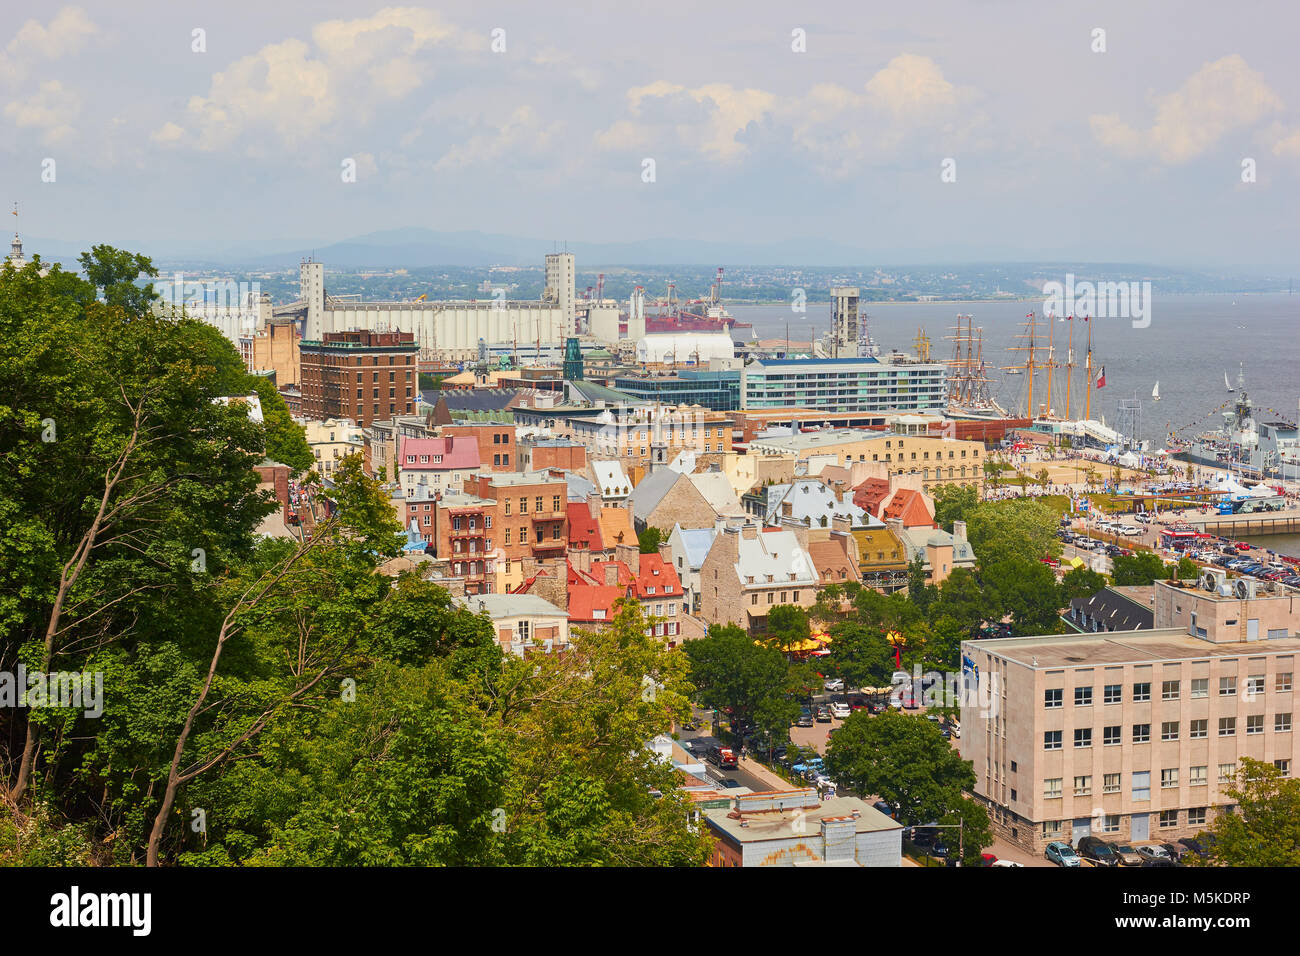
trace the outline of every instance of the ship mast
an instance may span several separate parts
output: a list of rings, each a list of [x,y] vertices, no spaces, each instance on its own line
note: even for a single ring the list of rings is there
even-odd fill
[[[1091,420],[1091,396],[1094,384],[1092,372],[1092,365],[1091,324],[1088,316],[1084,316],[1084,321],[1088,326],[1088,331],[1086,361],[1087,384],[1086,389],[1086,401],[1085,420]]]
[[[1067,319],[1069,325],[1068,336],[1066,370],[1066,405],[1065,420],[1069,421],[1071,417],[1071,387],[1074,364],[1072,341],[1073,329],[1073,315]]]
[[[1034,370],[1038,366],[1035,353],[1037,349],[1036,338],[1036,314],[1032,311],[1026,315],[1025,331],[1015,336],[1019,340],[1028,340],[1028,345],[1011,346],[1007,350],[1016,352],[1025,351],[1029,353],[1026,361],[1022,364],[1001,367],[1005,370],[1022,370],[1026,373],[1028,394],[1026,410],[1028,416],[1031,420],[1035,417],[1033,380]]]

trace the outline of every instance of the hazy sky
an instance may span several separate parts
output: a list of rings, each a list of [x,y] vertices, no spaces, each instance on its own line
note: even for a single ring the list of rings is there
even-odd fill
[[[598,241],[672,236],[746,242],[818,236],[856,245],[877,261],[1067,258],[1286,269],[1300,261],[1296,243],[1300,188],[1300,2],[863,2],[443,3],[416,7],[349,2],[117,2],[59,6],[57,1],[24,20],[10,5],[0,31],[0,199],[21,202],[23,233],[72,240],[285,238],[320,243],[404,225]],[[942,182],[944,160],[955,160],[956,182]],[[356,182],[341,181],[347,159],[355,161]],[[642,181],[645,159],[654,160],[655,182]],[[41,182],[46,160],[54,160],[55,182]],[[1254,160],[1254,182],[1242,182],[1246,159]],[[804,31],[807,52],[794,52],[796,30]],[[504,50],[492,49],[496,29],[504,30]]]

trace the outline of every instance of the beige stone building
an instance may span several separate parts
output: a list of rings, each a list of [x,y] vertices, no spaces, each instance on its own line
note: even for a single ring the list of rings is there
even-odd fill
[[[332,478],[339,460],[352,454],[362,454],[364,450],[364,431],[348,419],[329,419],[322,421],[306,421],[301,423],[304,427],[306,440],[315,460],[315,471],[324,478]]]
[[[970,485],[982,492],[985,452],[983,442],[917,435],[904,435],[855,429],[824,429],[799,434],[756,438],[749,444],[749,453],[763,455],[794,455],[798,460],[816,462],[819,470],[829,463],[846,467],[858,462],[883,464],[888,475],[916,475],[920,477],[922,490],[928,492],[942,484]]]
[[[1035,853],[1055,839],[1076,844],[1086,834],[1123,841],[1172,840],[1202,831],[1230,801],[1227,795],[1243,756],[1265,761],[1292,775],[1297,757],[1295,678],[1300,611],[1291,593],[1247,587],[1239,598],[1234,582],[1220,588],[1210,581],[1211,591],[1199,583],[1156,582],[1155,629],[971,641],[962,644],[963,666],[993,692],[988,707],[967,700],[962,707],[962,755],[973,762],[977,780],[974,794],[988,805],[996,832]]]
[[[775,605],[810,607],[815,603],[819,581],[812,557],[791,529],[763,530],[753,521],[720,527],[699,572],[698,581],[701,616],[707,623],[736,623],[753,633],[767,631],[767,615]]]

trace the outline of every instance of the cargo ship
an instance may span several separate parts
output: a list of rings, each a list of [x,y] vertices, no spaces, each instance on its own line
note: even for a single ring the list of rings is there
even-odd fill
[[[681,303],[677,298],[675,281],[668,283],[668,296],[656,304],[660,311],[656,314],[646,314],[646,333],[707,332],[733,332],[737,330],[748,330],[752,339],[754,334],[751,323],[739,322],[722,306],[721,295],[724,271],[720,266],[708,297]]]

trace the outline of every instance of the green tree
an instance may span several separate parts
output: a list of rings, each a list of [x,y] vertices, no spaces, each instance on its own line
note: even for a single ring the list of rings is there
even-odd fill
[[[981,567],[990,562],[1013,558],[1035,562],[1043,557],[1060,555],[1060,542],[1056,535],[1059,514],[1047,505],[1034,499],[1010,499],[1004,501],[984,502],[970,512],[968,520],[968,536]]]
[[[78,260],[90,284],[108,306],[121,308],[133,317],[145,316],[156,296],[151,283],[137,285],[140,276],[155,278],[158,274],[150,258],[104,245],[96,245],[87,253],[80,254]]]
[[[982,572],[982,579],[996,606],[1011,614],[1013,632],[1016,636],[1057,633],[1061,630],[1060,611],[1063,605],[1061,590],[1052,569],[1039,561],[1026,561],[1010,558],[992,564]]]
[[[983,851],[994,843],[994,838],[987,810],[984,805],[960,793],[950,801],[949,808],[938,821],[949,826],[960,825],[960,830],[948,829],[942,832],[949,835],[947,840],[950,850],[955,857],[959,843],[963,853],[960,864],[969,867],[981,865]]]
[[[1064,574],[1061,582],[1062,594],[1062,600],[1067,603],[1076,598],[1089,598],[1107,586],[1107,581],[1105,576],[1085,566],[1070,570]]]
[[[293,420],[283,397],[270,379],[264,376],[249,376],[251,388],[259,395],[263,413],[265,434],[265,452],[268,459],[287,465],[295,471],[300,473],[311,469],[314,463],[314,457],[306,440],[305,429]]]
[[[894,653],[883,632],[875,625],[856,619],[849,619],[833,625],[829,634],[831,641],[829,648],[828,666],[851,687],[888,687],[895,668]]]
[[[1210,851],[1210,862],[1225,866],[1268,867],[1300,867],[1300,779],[1288,777],[1270,763],[1242,756],[1236,780],[1227,792],[1229,802],[1236,805],[1235,812],[1218,814],[1208,831],[1214,838]]]
[[[798,706],[790,697],[792,678],[791,667],[780,651],[758,644],[738,626],[731,624],[725,626],[711,625],[707,637],[688,642],[683,646],[690,665],[691,679],[698,691],[698,702],[708,707],[728,713],[733,721],[776,737],[785,734],[798,713]]]
[[[939,587],[938,596],[929,610],[932,617],[950,617],[969,633],[993,614],[989,599],[974,572],[968,568],[955,568]]]
[[[937,596],[937,590],[934,585],[927,583],[923,555],[918,552],[908,564],[908,598],[923,615]]]
[[[975,776],[971,762],[963,760],[950,746],[935,723],[918,717],[891,711],[872,717],[860,711],[850,716],[831,739],[826,756],[827,771],[837,783],[863,796],[878,796],[898,808],[898,821],[909,826],[937,821],[953,808],[962,791],[975,785]]]
[[[934,488],[932,492],[935,508],[935,521],[945,531],[952,532],[954,520],[965,520],[970,512],[979,505],[979,496],[976,487],[951,484],[943,484]],[[986,460],[986,471],[989,463]]]
[[[1116,555],[1112,560],[1112,583],[1117,586],[1150,585],[1153,581],[1167,578],[1169,573],[1160,557],[1156,553],[1143,551],[1128,555]]]
[[[637,535],[639,550],[641,554],[656,554],[662,542],[666,542],[669,535],[657,528],[647,527]]]
[[[766,643],[788,653],[791,647],[808,641],[811,636],[811,629],[807,610],[795,605],[776,605],[768,613]]]

